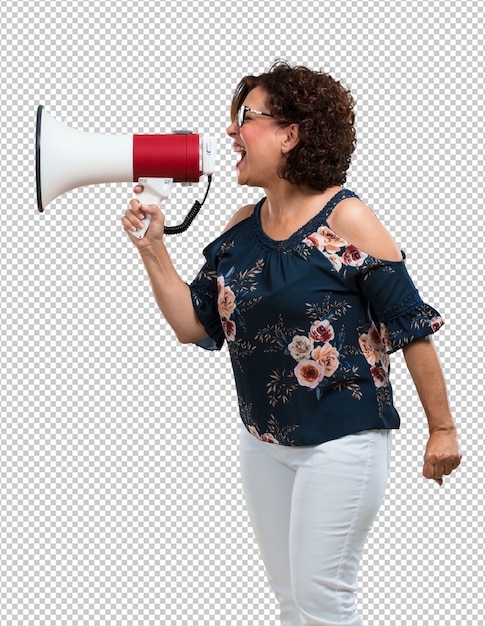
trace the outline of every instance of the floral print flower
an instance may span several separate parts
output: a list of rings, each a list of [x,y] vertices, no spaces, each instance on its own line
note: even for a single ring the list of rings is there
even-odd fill
[[[323,346],[319,346],[313,351],[312,356],[323,368],[325,377],[331,377],[335,373],[339,366],[339,353],[336,348],[327,342]]]
[[[343,247],[347,246],[348,242],[346,241],[326,226],[322,226],[318,229],[317,234],[322,238],[325,250],[328,252],[337,252]]]
[[[315,246],[320,252],[326,252],[331,254],[340,251],[341,248],[347,246],[348,242],[343,239],[326,226],[322,226],[315,232],[310,234],[304,239],[304,243],[310,246]]]
[[[433,332],[435,332],[441,328],[442,325],[443,327],[444,322],[443,318],[440,316],[434,316],[430,321],[430,327],[432,328]]]
[[[334,253],[327,253],[323,252],[323,254],[330,262],[335,270],[338,272],[341,270],[343,264],[340,256]]]
[[[316,232],[315,232],[307,236],[303,241],[306,245],[316,247],[319,251],[323,252],[325,249],[325,238],[320,235]]]
[[[370,370],[374,384],[377,390],[377,395],[378,403],[383,401],[382,394],[389,385],[389,373],[390,361],[389,356],[386,351],[386,346],[387,328],[382,323],[378,329],[374,322],[372,323],[367,333],[362,333],[359,337],[359,344],[363,354],[370,366]]]
[[[344,264],[349,265],[353,267],[358,267],[362,266],[364,262],[368,255],[360,250],[355,246],[350,244],[346,248],[343,255],[342,259]]]
[[[382,328],[378,329],[373,322],[368,331],[367,340],[371,347],[372,347],[378,351],[382,351],[386,349],[384,344],[383,337]]]
[[[387,353],[387,349],[388,351],[390,345],[389,332],[387,326],[381,322],[380,327],[380,334],[381,340],[383,344],[384,349],[386,352],[386,356],[388,356]]]
[[[266,432],[260,436],[260,440],[268,443],[279,444],[279,441],[270,433]]]
[[[222,325],[226,339],[231,342],[235,341],[236,335],[236,324],[231,320],[222,320]]]
[[[379,360],[379,353],[369,339],[369,334],[361,334],[359,338],[359,344],[362,351],[368,363],[372,366],[376,365]]]
[[[334,340],[345,352],[345,347],[342,343],[342,335],[337,340],[335,331],[331,321],[336,319],[346,311],[347,303],[335,303],[327,296],[322,302],[315,304],[307,304],[310,321],[308,335],[295,334],[287,346],[289,353],[298,362],[293,370],[293,374],[296,379],[297,385],[307,387],[316,391],[317,399],[321,399],[324,386],[335,383],[330,380],[341,366],[339,349],[333,344]],[[283,372],[273,372],[274,377],[270,384],[273,397],[284,398],[278,391],[282,389],[282,378],[289,384],[289,379],[283,375]],[[283,333],[284,329],[266,327],[260,337],[266,341],[271,340],[274,334],[273,344],[278,335]],[[294,389],[288,384],[287,389],[293,393]]]
[[[320,342],[326,342],[330,341],[334,339],[334,330],[329,321],[327,320],[323,320],[319,321],[314,321],[310,329],[310,337],[314,340]]]
[[[267,422],[265,431],[261,435],[257,423],[252,416],[252,409],[245,404],[239,396],[240,403],[242,401],[241,412],[241,416],[246,427],[251,435],[262,441],[273,444],[280,445],[295,445],[294,441],[291,437],[292,432],[299,428],[299,424],[281,425],[275,416],[271,415]]]
[[[224,276],[218,276],[217,280],[218,294],[218,310],[221,318],[228,320],[234,311],[236,306],[235,301],[235,296],[232,290],[229,286],[225,286]]]
[[[302,240],[308,246],[317,248],[332,264],[333,268],[337,271],[340,271],[343,265],[354,267],[361,267],[367,259],[368,255],[360,250],[355,246],[351,244],[338,235],[328,227],[322,225],[316,232],[312,233]]]
[[[310,358],[311,352],[313,348],[314,344],[312,340],[308,337],[304,336],[296,335],[288,346],[288,349],[293,358],[298,361]]]
[[[387,387],[389,383],[388,373],[383,367],[379,366],[374,366],[371,368],[371,372],[374,382],[376,388]]]
[[[315,389],[323,379],[325,374],[323,367],[318,362],[308,359],[304,359],[299,362],[295,368],[294,371],[299,384],[310,388]]]

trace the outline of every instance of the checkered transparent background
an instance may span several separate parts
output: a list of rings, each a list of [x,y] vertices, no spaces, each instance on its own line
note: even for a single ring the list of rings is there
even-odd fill
[[[212,354],[178,345],[155,307],[141,263],[118,221],[130,196],[130,182],[75,189],[54,201],[41,216],[35,209],[35,114],[38,103],[59,120],[86,131],[122,133],[192,128],[219,139],[218,167],[209,199],[190,231],[168,241],[175,263],[184,279],[191,280],[201,263],[201,249],[219,233],[235,208],[260,196],[260,190],[237,188],[229,140],[224,137],[231,92],[242,74],[264,72],[278,56],[330,72],[350,87],[357,99],[358,148],[347,183],[375,209],[407,253],[410,270],[425,299],[437,307],[448,322],[437,338],[465,456],[462,468],[440,489],[420,476],[427,426],[401,356],[394,356],[393,380],[404,427],[395,437],[392,472],[386,497],[366,548],[360,578],[359,605],[368,626],[480,626],[483,622],[483,484],[482,480],[483,298],[483,11],[481,1],[296,1],[148,0],[144,3],[52,0],[25,4],[4,0],[0,9],[1,61],[1,174],[2,178],[0,416],[0,625],[274,626],[278,610],[269,590],[247,518],[238,477],[237,441],[239,422],[227,352]],[[168,223],[178,222],[204,187],[174,188],[166,207]]]

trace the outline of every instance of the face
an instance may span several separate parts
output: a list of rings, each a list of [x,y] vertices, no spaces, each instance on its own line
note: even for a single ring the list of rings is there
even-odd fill
[[[238,121],[234,120],[227,129],[227,133],[233,141],[234,150],[242,156],[236,165],[238,176],[238,183],[254,186],[267,187],[274,180],[279,180],[278,171],[283,163],[288,127],[279,125],[273,117],[246,111],[243,125],[239,127]],[[250,91],[243,103],[247,107],[259,112],[269,113],[270,111],[267,101],[267,94],[261,87],[257,87]]]

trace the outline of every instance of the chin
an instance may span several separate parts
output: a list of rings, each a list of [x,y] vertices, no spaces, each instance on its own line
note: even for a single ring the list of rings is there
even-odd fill
[[[263,183],[262,182],[255,179],[252,179],[250,176],[240,172],[238,172],[237,181],[237,182],[239,186],[259,187],[264,187]]]
[[[239,171],[237,173],[237,181],[238,185],[242,186],[249,185],[248,177],[244,174]]]
[[[263,184],[255,182],[249,181],[245,181],[247,180],[242,181],[238,179],[237,184],[240,186],[246,186],[256,188],[263,188],[264,186]]]

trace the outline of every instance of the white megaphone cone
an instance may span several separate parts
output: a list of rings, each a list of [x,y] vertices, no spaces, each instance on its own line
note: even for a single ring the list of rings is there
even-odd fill
[[[38,210],[42,212],[49,203],[65,192],[78,187],[92,184],[114,182],[140,182],[145,190],[137,196],[143,204],[157,204],[168,197],[173,182],[189,183],[198,182],[202,175],[207,175],[210,179],[214,171],[216,154],[216,142],[214,138],[184,131],[163,135],[117,135],[89,133],[71,128],[57,121],[39,105],[37,113],[36,140],[36,178]],[[143,237],[150,223],[147,215],[146,226],[133,234],[139,238]],[[173,228],[180,232],[186,229],[181,226]]]

